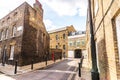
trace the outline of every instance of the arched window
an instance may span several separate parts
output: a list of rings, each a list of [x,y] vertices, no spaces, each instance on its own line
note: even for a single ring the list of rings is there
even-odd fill
[[[64,44],[63,47],[64,51],[66,48],[66,46]]]
[[[58,40],[58,35],[56,35],[56,40]]]
[[[56,45],[56,49],[58,49],[58,45]]]
[[[63,39],[67,38],[66,37],[65,33],[64,35],[63,33]]]

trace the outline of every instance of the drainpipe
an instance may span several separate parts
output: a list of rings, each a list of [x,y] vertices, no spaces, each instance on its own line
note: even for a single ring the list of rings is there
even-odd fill
[[[92,14],[91,11],[92,13],[91,8],[91,0],[88,0],[88,9],[89,19],[90,27],[90,31],[91,37],[90,35],[91,42],[91,46],[90,44],[91,49],[91,53],[92,63],[92,67],[91,74],[92,80],[99,80],[99,74],[97,66],[97,63],[96,50],[94,37],[93,26],[92,18]]]

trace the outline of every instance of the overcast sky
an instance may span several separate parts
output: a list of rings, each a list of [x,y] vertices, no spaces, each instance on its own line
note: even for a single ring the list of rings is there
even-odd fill
[[[72,25],[74,26],[76,30],[84,30],[86,29],[85,24],[86,26],[86,21],[87,5],[87,0],[39,0],[41,3],[43,7],[44,11],[44,21],[46,28],[48,31],[51,30],[67,26]],[[4,17],[6,15],[11,11],[17,7],[21,4],[26,1],[27,2],[32,6],[34,5],[32,4],[36,1],[34,0],[1,0],[0,3],[0,18]]]

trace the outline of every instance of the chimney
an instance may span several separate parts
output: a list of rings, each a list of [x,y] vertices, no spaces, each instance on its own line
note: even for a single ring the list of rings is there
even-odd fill
[[[34,8],[41,17],[42,21],[43,19],[43,13],[42,4],[38,1],[40,0],[35,0],[34,7]]]

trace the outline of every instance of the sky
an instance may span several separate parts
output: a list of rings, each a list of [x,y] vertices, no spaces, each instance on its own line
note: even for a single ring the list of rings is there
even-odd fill
[[[86,29],[86,23],[87,7],[87,0],[39,0],[39,1],[42,5],[44,12],[43,19],[45,26],[47,30],[48,31],[68,26],[73,25],[74,27],[77,31],[85,31]],[[28,2],[32,7],[35,2],[35,0],[1,0],[0,3],[0,19],[2,18],[21,4],[26,1],[27,2]]]

